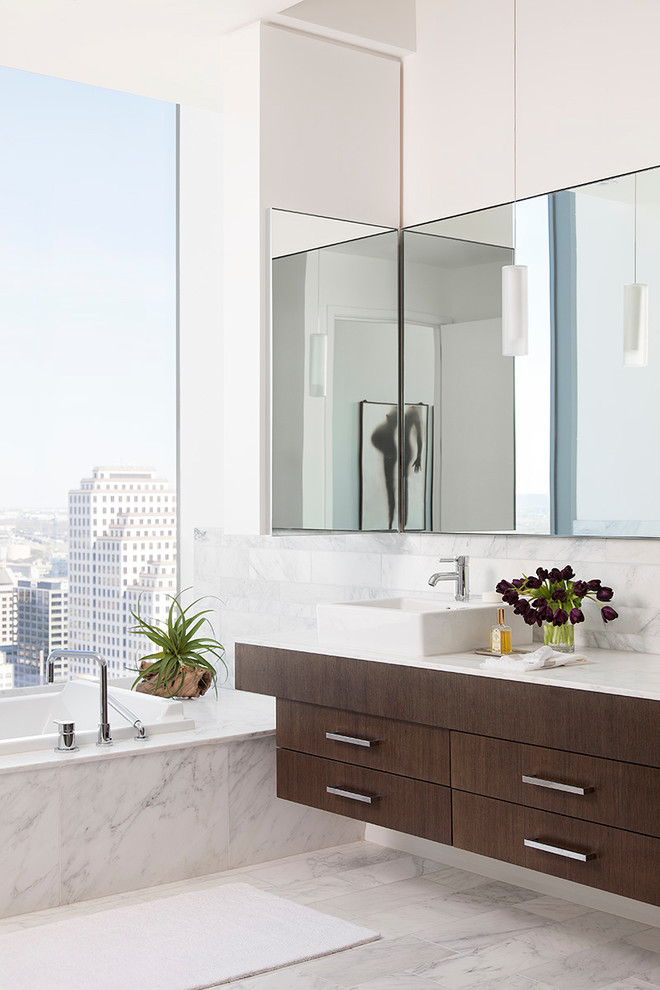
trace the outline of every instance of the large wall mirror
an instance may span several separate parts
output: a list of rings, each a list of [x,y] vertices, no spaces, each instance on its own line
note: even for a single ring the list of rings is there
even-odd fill
[[[272,529],[356,531],[362,529],[388,529],[388,500],[383,466],[388,455],[392,485],[396,484],[397,456],[392,437],[383,436],[387,454],[380,454],[369,441],[380,420],[397,425],[399,342],[398,319],[398,231],[272,209],[271,213],[272,355]],[[361,467],[371,452],[380,460],[380,502],[368,491],[369,479]],[[368,517],[370,509],[382,510],[373,520]],[[392,527],[397,527],[396,512],[392,508]]]
[[[660,169],[652,169],[517,202],[515,213],[515,263],[529,267],[529,350],[525,357],[501,356],[501,269],[514,261],[514,210],[511,204],[405,229],[402,238],[403,317],[401,331],[402,416],[400,432],[394,395],[397,380],[395,232],[377,232],[317,249],[313,259],[291,252],[308,281],[304,301],[308,314],[304,351],[297,349],[300,376],[312,374],[314,347],[325,353],[326,395],[332,378],[331,418],[323,411],[324,455],[316,444],[318,498],[305,510],[305,485],[296,485],[302,499],[294,515],[291,500],[272,516],[274,528],[397,529],[416,531],[660,537],[660,511],[656,494],[660,474],[654,454],[660,421]],[[623,361],[624,286],[634,282],[649,284],[649,359],[640,366],[627,366]],[[335,311],[321,289],[326,249],[330,265],[359,290],[334,309],[359,307],[345,329],[346,345],[309,343],[312,333],[326,334]],[[274,372],[277,392],[277,329],[283,301],[276,260],[273,264]],[[313,385],[309,380],[298,389],[307,416]],[[285,472],[274,437],[274,479]],[[336,381],[347,380],[343,422]],[[399,445],[403,453],[390,485],[387,476]],[[384,279],[387,266],[393,279],[387,289]],[[365,272],[379,271],[384,278],[369,278]]]

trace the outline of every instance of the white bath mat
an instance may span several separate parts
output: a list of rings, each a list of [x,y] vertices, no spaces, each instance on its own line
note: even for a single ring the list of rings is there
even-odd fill
[[[375,932],[275,896],[247,884],[227,884],[212,889],[187,893],[43,925],[0,936],[0,986],[9,990],[126,990],[129,986],[147,990],[198,990],[370,942],[379,937]]]

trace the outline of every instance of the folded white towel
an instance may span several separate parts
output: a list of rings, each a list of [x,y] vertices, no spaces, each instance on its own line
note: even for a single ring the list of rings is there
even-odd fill
[[[564,665],[578,661],[583,661],[587,659],[581,654],[556,652],[549,646],[544,646],[529,654],[506,654],[499,657],[489,657],[480,664],[481,668],[512,672],[523,672],[545,668],[550,668]]]

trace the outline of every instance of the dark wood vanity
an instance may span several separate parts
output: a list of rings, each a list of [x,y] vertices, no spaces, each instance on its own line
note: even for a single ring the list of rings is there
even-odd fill
[[[282,798],[415,835],[654,904],[660,904],[660,701],[451,671],[238,643],[236,647],[236,688],[277,697],[277,793]]]

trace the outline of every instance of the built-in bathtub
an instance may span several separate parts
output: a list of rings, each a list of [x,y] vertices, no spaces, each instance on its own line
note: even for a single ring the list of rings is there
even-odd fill
[[[109,684],[110,694],[141,717],[150,728],[147,742],[135,741],[136,730],[110,708],[114,746],[95,746],[99,716],[99,682],[74,681],[66,690],[60,685],[9,690],[0,694],[0,746],[10,746],[14,752],[0,751],[0,918],[241,867],[359,839],[364,835],[364,824],[279,799],[275,790],[275,706],[272,698],[223,689],[189,701],[164,701],[128,691],[132,678],[121,678]],[[50,721],[61,716],[74,717],[79,748],[77,752],[54,752],[56,727]]]
[[[100,706],[98,682],[81,679],[76,679],[65,683],[20,690],[0,698],[0,755],[31,752],[50,749],[57,745],[58,731],[55,720],[75,722],[76,741],[79,747],[96,743]],[[194,720],[185,716],[182,702],[140,694],[118,687],[111,687],[110,695],[133,713],[146,729],[147,736],[183,731],[194,728]],[[135,736],[135,729],[124,717],[110,708],[109,717],[113,740],[129,739]]]

